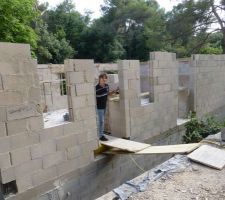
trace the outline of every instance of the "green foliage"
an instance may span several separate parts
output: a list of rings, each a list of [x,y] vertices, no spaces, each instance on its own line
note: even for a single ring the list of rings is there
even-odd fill
[[[191,143],[200,142],[201,140],[209,135],[218,133],[223,126],[224,122],[219,121],[217,120],[213,117],[206,117],[206,118],[202,120],[198,120],[195,116],[192,116],[189,122],[185,125],[186,131],[184,136],[183,137],[183,141],[186,143]]]
[[[42,24],[40,24],[38,28],[35,30],[39,33],[40,37],[38,43],[38,47],[36,53],[38,58],[38,62],[41,64],[48,63],[59,64],[63,63],[66,58],[72,58],[74,54],[74,50],[73,49],[69,44],[69,42],[65,39],[63,30],[58,30],[60,31],[54,34],[48,32],[47,29],[46,25]]]
[[[8,42],[23,43],[29,43],[34,50],[37,46],[37,40],[38,38],[35,32],[32,27],[32,23],[34,22],[38,15],[38,11],[37,13],[34,8],[35,6],[35,1],[33,0],[1,0],[0,3],[0,41]]]
[[[152,0],[144,1],[146,0],[127,0],[123,1],[113,0],[107,0],[102,8],[103,14],[101,20],[103,24],[107,24],[107,30],[113,33],[119,40],[124,50],[124,55],[120,58],[131,59],[148,60],[150,51],[163,49],[165,35],[165,16],[164,11],[160,9],[156,1]]]
[[[57,8],[51,10],[47,10],[43,15],[42,18],[44,21],[48,26],[48,31],[51,33],[56,34],[60,31],[64,31],[65,35],[65,40],[69,41],[69,42],[71,46],[74,50],[77,50],[79,42],[80,42],[80,36],[83,30],[87,27],[87,23],[88,21],[85,15],[84,18],[80,13],[76,11],[73,3],[72,0],[65,0],[60,4],[56,7]]]
[[[195,1],[193,0],[184,0],[172,9],[173,10],[167,14],[167,29],[170,35],[169,40],[171,43],[170,49],[174,49],[172,48],[178,49],[175,47],[180,46],[178,53],[180,48],[183,50],[182,46],[187,51],[181,53],[180,57],[184,56],[189,56],[194,53],[218,54],[225,51],[225,40],[222,38],[225,38],[225,18],[224,20],[225,7],[221,5],[223,5],[223,1],[207,0],[202,1],[202,0]],[[211,40],[214,36],[217,41],[216,43],[211,42]],[[218,37],[219,33],[221,33],[221,37]]]

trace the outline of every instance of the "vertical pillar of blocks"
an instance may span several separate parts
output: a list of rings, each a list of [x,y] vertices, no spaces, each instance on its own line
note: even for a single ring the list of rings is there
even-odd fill
[[[119,76],[120,100],[120,104],[121,118],[122,116],[121,123],[121,136],[126,138],[130,138],[131,136],[131,120],[132,120],[130,116],[130,107],[139,107],[140,105],[140,97],[139,99],[140,93],[140,64],[138,60],[123,60],[118,63]]]
[[[164,132],[167,130],[176,126],[178,115],[178,63],[176,59],[176,53],[160,52],[151,52],[150,55],[150,64],[153,69],[151,80],[153,80],[154,86],[154,100],[156,111],[158,116],[155,120],[155,126],[160,127],[160,133]]]
[[[43,122],[42,113],[40,105],[41,99],[38,76],[36,70],[37,62],[31,58],[30,47],[31,46],[24,44],[0,43],[0,158],[1,180],[3,184],[16,180],[18,189],[22,188],[20,184],[23,178],[20,176],[19,171],[16,171],[24,162],[31,162],[31,156],[29,150],[29,146],[34,144],[39,143],[39,135],[35,132],[43,129]]]
[[[65,60],[65,68],[66,78],[68,90],[68,101],[70,120],[72,122],[79,122],[82,124],[84,133],[82,135],[82,143],[86,143],[87,147],[89,150],[88,154],[93,157],[93,151],[98,147],[97,134],[96,111],[96,103],[94,83],[95,79],[95,75],[94,60],[70,60]]]
[[[201,118],[208,114],[216,112],[224,107],[225,95],[224,91],[225,83],[225,78],[224,80],[225,72],[225,65],[224,63],[225,59],[225,55],[206,55],[192,55],[191,66],[191,71],[193,79],[192,87],[193,95],[191,92],[192,102],[192,110],[196,112],[197,117]]]

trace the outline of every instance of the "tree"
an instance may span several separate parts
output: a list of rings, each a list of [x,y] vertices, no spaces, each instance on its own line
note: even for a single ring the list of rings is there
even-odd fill
[[[8,42],[23,43],[27,43],[31,45],[33,51],[37,46],[37,39],[38,39],[37,35],[34,30],[33,31],[32,25],[34,21],[37,17],[39,13],[35,11],[35,1],[33,0],[1,0],[0,3],[0,41]]]
[[[223,0],[217,1],[219,0],[197,0],[199,1],[191,0],[183,0],[182,3],[178,4],[168,15],[167,29],[171,36],[170,40],[172,46],[177,45],[177,40],[182,47],[183,45],[186,49],[189,45],[189,49],[187,54],[196,53],[201,52],[201,48],[208,43],[211,34],[217,32],[221,32],[223,36],[221,44],[222,44],[223,53],[225,53],[225,1]],[[191,42],[193,46],[190,46]],[[194,39],[195,43],[193,43]]]
[[[37,32],[40,37],[38,41],[38,47],[36,53],[38,59],[38,63],[43,64],[48,63],[59,64],[63,63],[66,58],[73,58],[74,52],[73,48],[69,45],[69,43],[65,38],[65,34],[63,30],[59,31],[55,34],[51,33],[48,32],[46,24],[41,23],[36,29]]]
[[[35,30],[39,37],[38,42],[38,47],[36,51],[36,54],[38,59],[38,63],[42,64],[45,63],[63,63],[65,59],[69,58],[73,58],[75,52],[73,48],[71,47],[70,43],[71,42],[66,39],[66,34],[63,28],[62,27],[58,28],[55,32],[49,32],[48,29],[48,25],[45,21],[45,13],[49,12],[48,7],[48,3],[38,4],[38,1],[36,7],[40,14],[40,17],[36,22]]]
[[[103,13],[102,22],[110,25],[106,27],[110,27],[109,31],[113,32],[116,36],[117,34],[125,51],[125,59],[133,59],[148,60],[149,56],[149,51],[156,50],[161,50],[163,47],[163,39],[165,36],[165,17],[164,10],[160,9],[156,1],[152,0],[122,0],[124,1],[116,0],[105,0],[105,4],[102,8]]]
[[[72,0],[65,0],[54,9],[50,10],[48,10],[43,14],[42,18],[46,23],[48,26],[48,31],[51,33],[56,33],[59,31],[63,30],[65,33],[65,39],[70,42],[70,44],[75,51],[77,48],[81,33],[86,28],[88,21],[86,16],[82,16],[79,12],[76,11],[73,3]]]
[[[110,31],[109,25],[103,24],[101,20],[96,20],[92,26],[91,27],[87,27],[81,34],[81,35],[80,39],[78,43],[77,50],[78,52],[76,57],[79,58],[87,58],[89,59],[94,58],[96,62],[113,62],[119,59],[124,55],[124,51],[123,47],[118,38],[117,35]]]

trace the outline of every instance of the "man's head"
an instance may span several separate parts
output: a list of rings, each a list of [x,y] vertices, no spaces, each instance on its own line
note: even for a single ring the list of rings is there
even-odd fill
[[[101,85],[105,85],[107,82],[107,78],[108,78],[106,73],[103,73],[99,75],[99,84]]]

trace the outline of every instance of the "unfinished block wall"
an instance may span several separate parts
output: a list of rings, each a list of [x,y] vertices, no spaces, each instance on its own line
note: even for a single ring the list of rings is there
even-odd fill
[[[191,63],[192,73],[194,76],[193,85],[194,83],[194,105],[193,109],[196,113],[198,117],[202,117],[207,114],[215,111],[225,106],[225,101],[225,55],[193,55]]]
[[[60,75],[64,74],[64,65],[60,65],[50,64],[48,65],[40,64],[37,66],[37,70],[39,78],[41,91],[42,102],[42,106],[46,111],[50,111],[67,108],[67,95],[61,94],[63,80],[61,75],[61,78]]]
[[[30,174],[42,169],[42,161],[39,159],[32,159],[30,146],[39,143],[39,134],[36,132],[43,129],[43,121],[40,106],[41,98],[38,77],[35,71],[37,62],[31,58],[30,49],[29,45],[18,44],[0,43],[0,77],[1,81],[0,92],[0,132],[1,136],[0,141],[0,154],[1,183],[5,184],[16,180],[17,187],[19,192],[29,189],[31,182],[31,178]]]
[[[152,73],[149,74],[151,82],[153,85],[153,91],[149,91],[152,96],[153,103],[141,105],[140,94],[140,61],[132,60],[121,61],[119,64],[119,75],[120,99],[119,104],[120,118],[121,116],[120,122],[123,122],[120,128],[120,134],[124,137],[129,137],[136,140],[144,140],[158,135],[176,126],[178,114],[178,65],[175,54],[163,52],[154,52],[150,54],[150,60],[149,65],[152,69]]]
[[[67,68],[68,83],[70,91],[69,102],[70,113],[73,118],[71,122],[58,126],[46,129],[43,128],[43,118],[40,107],[41,97],[39,83],[36,66],[36,61],[32,59],[29,45],[4,43],[0,43],[0,136],[0,168],[1,184],[6,184],[14,181],[19,192],[11,199],[24,199],[19,195],[30,189],[35,189],[34,195],[38,195],[38,187],[50,181],[59,180],[62,176],[85,166],[89,164],[94,158],[93,150],[98,147],[95,108],[94,83],[94,77],[92,71],[93,62],[85,61],[68,61]],[[47,188],[42,188],[42,192],[55,187],[53,183],[47,185]]]

